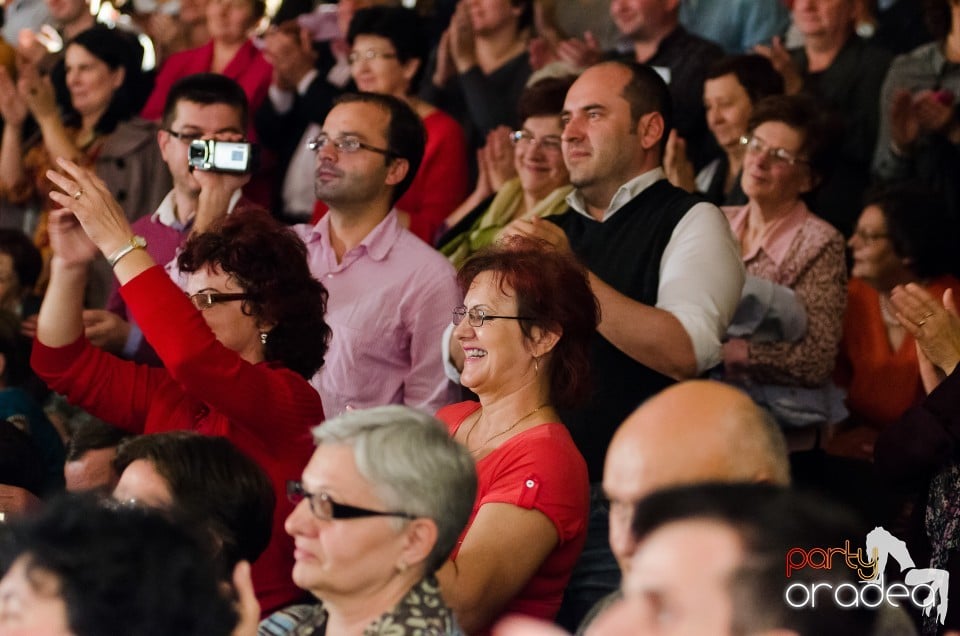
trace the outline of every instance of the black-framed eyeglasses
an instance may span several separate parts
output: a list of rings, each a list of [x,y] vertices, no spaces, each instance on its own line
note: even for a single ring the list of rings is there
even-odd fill
[[[771,161],[792,166],[798,163],[805,164],[809,162],[807,160],[794,156],[791,152],[779,147],[770,147],[766,142],[755,136],[740,136],[740,145],[745,147],[748,152],[752,153],[765,154]]]
[[[452,314],[452,321],[454,325],[458,325],[463,321],[464,317],[468,317],[468,323],[473,327],[482,327],[484,322],[496,319],[527,320],[534,320],[533,318],[520,316],[514,316],[492,315],[488,314],[483,310],[475,307],[468,310],[464,304],[453,309]]]
[[[286,486],[288,500],[295,505],[306,499],[314,516],[323,521],[361,518],[383,516],[398,517],[410,520],[416,519],[417,515],[396,511],[377,511],[335,502],[326,492],[314,493],[307,492],[300,481],[288,480]]]
[[[191,302],[198,310],[203,311],[210,308],[216,304],[221,303],[240,300],[246,300],[249,296],[244,293],[227,293],[205,292],[200,292],[189,296],[188,297]]]
[[[167,133],[173,137],[187,144],[191,143],[194,141],[202,139],[205,133],[199,132],[186,133],[182,132],[177,132],[171,129],[162,129]]]
[[[164,128],[162,130],[171,136],[183,142],[188,145],[194,141],[201,140],[208,136],[207,133],[201,132],[178,132],[171,129]],[[235,130],[225,130],[210,136],[216,138],[221,135],[229,134],[230,135],[242,134]],[[239,140],[240,142],[245,141],[245,138],[241,136]]]
[[[365,143],[354,137],[344,137],[337,139],[333,139],[321,132],[321,134],[307,141],[307,148],[312,151],[316,152],[331,144],[340,152],[349,154],[354,153],[362,149],[381,154],[389,158],[395,158],[399,156],[391,150],[379,148]]]
[[[390,52],[383,52],[371,49],[368,49],[364,51],[352,51],[348,56],[348,62],[352,65],[362,60],[371,61],[377,58],[390,59],[395,59],[398,57],[396,53]]]
[[[562,143],[560,135],[548,135],[538,138],[531,133],[525,130],[517,130],[510,133],[510,138],[514,145],[527,147],[536,146],[547,152],[560,152],[562,148]]]

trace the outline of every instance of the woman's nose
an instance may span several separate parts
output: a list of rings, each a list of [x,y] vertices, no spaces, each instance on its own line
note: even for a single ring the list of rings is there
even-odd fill
[[[309,522],[312,517],[312,514],[309,508],[309,502],[305,499],[298,503],[287,517],[284,523],[284,528],[287,534],[291,536],[296,536],[303,533],[304,524]]]
[[[460,322],[454,325],[453,334],[456,339],[464,339],[473,335],[473,328],[470,324],[468,316],[464,316]]]

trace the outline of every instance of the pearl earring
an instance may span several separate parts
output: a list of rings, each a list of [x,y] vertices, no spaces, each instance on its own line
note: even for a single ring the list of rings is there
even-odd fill
[[[267,344],[268,334],[267,332],[260,332],[260,341],[262,345],[266,345]]]

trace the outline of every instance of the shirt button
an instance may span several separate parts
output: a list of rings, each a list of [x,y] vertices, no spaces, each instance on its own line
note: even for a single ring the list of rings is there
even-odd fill
[[[528,479],[525,483],[526,487],[528,488],[532,488],[535,486],[535,482],[532,480]]]

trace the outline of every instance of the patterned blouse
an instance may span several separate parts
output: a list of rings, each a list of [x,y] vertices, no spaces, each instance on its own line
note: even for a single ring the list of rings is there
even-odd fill
[[[464,636],[454,616],[441,597],[437,580],[432,576],[421,579],[395,607],[382,615],[364,630],[364,636]],[[257,636],[326,636],[327,614],[322,602],[315,605],[291,607],[269,616],[260,623]]]
[[[750,343],[747,372],[752,380],[759,383],[809,387],[818,387],[830,378],[838,351],[846,300],[846,271],[844,238],[833,226],[812,214],[803,202],[798,201],[793,211],[771,224],[757,246],[743,256],[747,273],[793,289],[807,311],[807,334],[797,342]],[[734,234],[741,242],[747,233],[749,220],[749,205],[738,208],[724,208]]]

